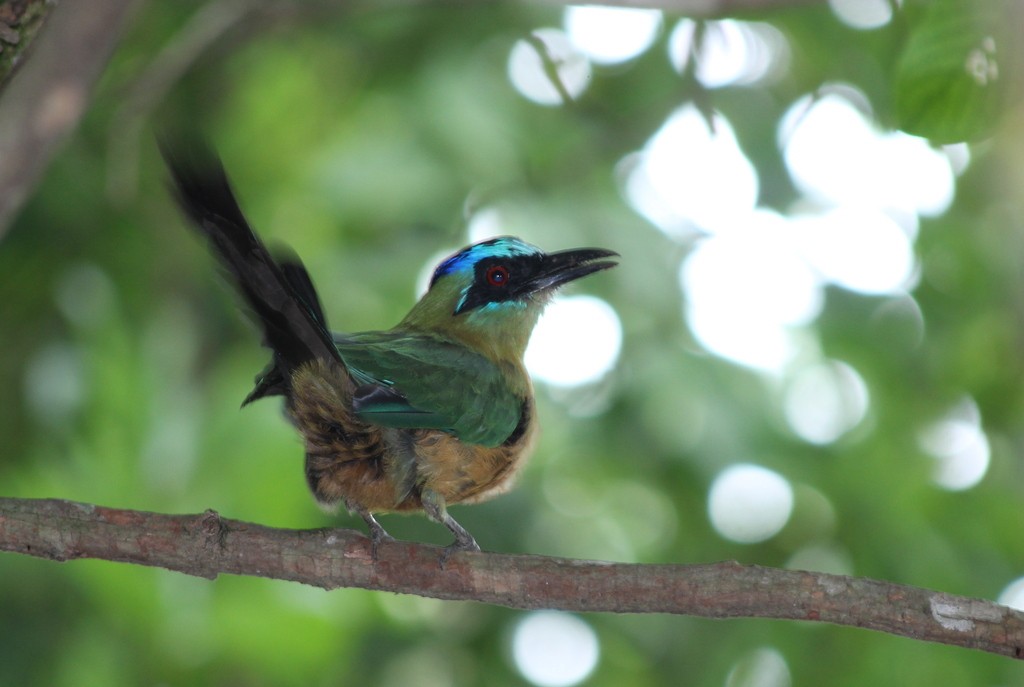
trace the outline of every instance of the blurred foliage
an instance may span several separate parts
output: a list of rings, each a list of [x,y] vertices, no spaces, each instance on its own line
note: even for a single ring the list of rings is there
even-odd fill
[[[566,107],[538,107],[516,94],[505,75],[510,46],[535,28],[561,24],[560,7],[527,3],[329,13],[320,8],[237,24],[170,84],[145,69],[163,49],[186,51],[195,3],[149,3],[125,38],[85,119],[0,247],[0,483],[5,496],[55,497],[163,512],[218,512],[279,527],[359,526],[356,518],[323,515],[305,491],[299,441],[273,401],[237,409],[266,356],[204,250],[185,229],[169,199],[150,127],[153,121],[183,121],[205,131],[220,149],[249,216],[269,240],[286,241],[307,261],[335,327],[352,330],[388,327],[413,303],[415,278],[429,257],[465,243],[465,217],[482,206],[499,206],[514,232],[549,249],[600,244],[622,252],[621,268],[575,288],[607,298],[623,319],[625,347],[618,368],[597,387],[558,393],[539,387],[542,441],[517,490],[490,503],[453,510],[486,549],[644,562],[739,561],[781,566],[807,546],[841,552],[853,573],[991,599],[1024,571],[1024,391],[1024,165],[1024,109],[1008,93],[983,103],[942,75],[965,44],[941,14],[986,4],[947,1],[929,11],[914,1],[885,28],[861,32],[842,25],[824,5],[755,16],[784,32],[794,53],[788,72],[771,84],[706,91],[672,71],[664,53],[669,17],[655,47],[627,65],[597,69],[581,100]],[[774,381],[702,353],[681,319],[678,267],[690,245],[664,236],[628,208],[616,185],[618,162],[641,146],[673,110],[692,100],[725,113],[762,177],[761,204],[783,209],[797,197],[781,162],[774,134],[780,115],[796,99],[832,81],[850,82],[868,95],[880,119],[944,139],[980,136],[949,212],[924,222],[917,244],[925,337],[909,334],[886,312],[891,299],[831,290],[817,327],[825,353],[854,365],[870,388],[870,416],[854,431],[829,447],[809,446],[787,429]],[[197,580],[163,571],[92,561],[63,565],[6,554],[0,558],[0,684],[380,685],[525,684],[510,660],[509,639],[519,612],[350,590],[330,592],[256,579]],[[784,656],[794,684],[1019,685],[1019,667],[1005,659],[855,630],[785,622],[589,615],[603,652],[589,685],[723,685],[738,662],[767,646]],[[777,470],[795,485],[795,513],[781,534],[761,544],[740,545],[717,536],[706,518],[707,486],[724,466],[748,460]],[[937,488],[917,434],[967,394],[976,400],[994,453],[986,479],[967,491]],[[447,544],[449,533],[419,517],[383,517],[395,536]],[[595,394],[607,400],[599,416],[573,410]],[[161,102],[157,111],[136,110],[138,102]]]
[[[1007,89],[1020,87],[1004,74],[1000,78],[999,63],[1012,64],[1006,55],[997,55],[997,46],[1003,51],[1019,49],[1012,36],[1020,29],[1006,15],[1006,3],[999,1],[979,4],[966,0],[938,0],[919,8],[911,8],[911,16],[916,9],[920,16],[910,21],[912,30],[905,47],[895,82],[896,100],[900,126],[907,132],[927,137],[935,142],[944,143],[976,139],[989,133],[996,124]]]

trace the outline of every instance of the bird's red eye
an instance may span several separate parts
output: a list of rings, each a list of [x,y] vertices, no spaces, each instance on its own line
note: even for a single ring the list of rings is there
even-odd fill
[[[486,270],[485,277],[487,281],[491,286],[502,287],[506,285],[510,277],[508,269],[501,265],[495,265],[490,267]]]

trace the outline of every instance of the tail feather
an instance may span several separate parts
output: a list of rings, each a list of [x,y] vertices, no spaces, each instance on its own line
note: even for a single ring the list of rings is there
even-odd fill
[[[341,361],[328,329],[316,293],[301,264],[289,258],[283,266],[275,260],[247,222],[233,193],[225,171],[216,154],[203,145],[173,146],[161,140],[161,151],[171,174],[174,194],[183,211],[210,243],[220,261],[232,277],[262,330],[265,344],[274,351],[275,364],[286,373],[313,359]]]
[[[327,329],[326,318],[317,292],[305,267],[297,255],[292,254],[287,256],[279,256],[277,262],[287,283],[291,286],[294,292],[308,309],[317,322]]]
[[[286,280],[319,324],[327,328],[326,319],[317,293],[307,271],[298,256],[291,254],[285,257],[278,254],[277,262]],[[289,387],[288,381],[281,370],[282,366],[275,355],[273,360],[256,376],[254,388],[242,403],[242,407],[265,396],[284,395]]]

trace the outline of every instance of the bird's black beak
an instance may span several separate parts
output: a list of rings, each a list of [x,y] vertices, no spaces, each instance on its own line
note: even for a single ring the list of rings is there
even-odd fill
[[[531,278],[528,287],[531,292],[536,292],[554,289],[568,283],[596,272],[616,266],[618,262],[604,259],[620,256],[617,252],[596,248],[583,248],[557,252],[544,255],[539,268]]]

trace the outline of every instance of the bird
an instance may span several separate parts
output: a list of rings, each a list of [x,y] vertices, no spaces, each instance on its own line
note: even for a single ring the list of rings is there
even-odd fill
[[[475,538],[448,513],[448,505],[482,502],[506,491],[533,450],[538,427],[533,385],[522,360],[528,340],[546,304],[562,285],[617,265],[618,252],[599,248],[581,248],[548,253],[514,236],[500,236],[474,243],[442,260],[433,272],[426,292],[398,324],[387,330],[352,333],[332,333],[310,274],[295,253],[269,250],[245,218],[220,158],[205,141],[173,142],[163,136],[158,142],[170,175],[170,190],[189,224],[203,237],[241,296],[273,357],[241,405],[269,396],[284,396],[285,413],[304,439],[306,481],[317,502],[328,511],[342,506],[366,521],[375,560],[380,545],[393,539],[374,516],[381,513],[421,511],[454,534],[454,541],[442,551],[441,566],[455,552],[481,550]]]

